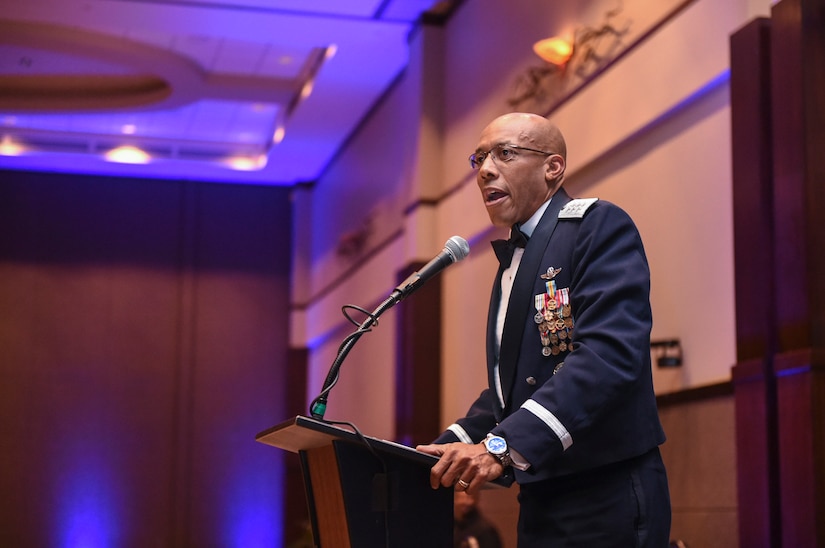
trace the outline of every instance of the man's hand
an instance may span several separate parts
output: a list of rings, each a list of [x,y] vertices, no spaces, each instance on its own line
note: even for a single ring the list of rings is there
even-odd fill
[[[487,452],[483,444],[471,444],[456,442],[457,443],[421,445],[417,446],[416,450],[432,455],[440,457],[438,461],[431,470],[430,479],[431,487],[436,490],[439,486],[454,487],[459,490],[464,490],[471,494],[477,493],[485,483],[501,476],[504,472],[503,466],[497,458]]]

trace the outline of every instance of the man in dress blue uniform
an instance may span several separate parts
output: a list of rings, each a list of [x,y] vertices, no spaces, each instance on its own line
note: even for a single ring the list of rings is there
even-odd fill
[[[535,114],[513,113],[498,117],[482,131],[476,151],[470,158],[485,205],[493,225],[511,228],[511,240],[492,242],[500,263],[490,303],[487,338],[488,386],[466,413],[431,444],[417,449],[440,457],[431,472],[431,485],[476,492],[489,481],[503,476],[519,485],[518,548],[579,547],[667,547],[671,520],[667,478],[658,447],[665,439],[657,411],[653,388],[649,345],[652,320],[649,299],[649,270],[640,235],[630,217],[617,206],[599,199],[572,200],[562,187],[566,162],[566,145],[560,131],[546,119]]]

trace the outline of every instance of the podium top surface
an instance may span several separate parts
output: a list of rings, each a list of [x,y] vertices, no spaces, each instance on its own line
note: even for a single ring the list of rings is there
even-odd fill
[[[333,441],[340,440],[363,444],[367,441],[373,449],[396,456],[431,467],[438,461],[438,457],[418,451],[411,447],[387,440],[366,436],[361,436],[352,430],[344,428],[332,423],[299,415],[259,433],[255,436],[256,441],[291,452],[296,453],[330,445]],[[499,477],[485,484],[485,489],[494,488],[509,487],[513,480],[503,477]]]
[[[343,440],[363,444],[365,439],[374,449],[406,458],[431,466],[437,462],[437,457],[417,451],[413,448],[392,441],[366,436],[360,436],[352,430],[334,424],[300,415],[270,428],[256,435],[256,441],[283,449],[295,453],[329,445],[335,440]]]

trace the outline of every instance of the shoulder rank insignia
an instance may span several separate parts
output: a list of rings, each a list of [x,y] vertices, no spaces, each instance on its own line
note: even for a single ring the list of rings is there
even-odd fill
[[[598,198],[586,198],[584,199],[573,199],[564,206],[559,213],[558,218],[561,219],[581,219],[589,208],[596,202],[598,201]]]

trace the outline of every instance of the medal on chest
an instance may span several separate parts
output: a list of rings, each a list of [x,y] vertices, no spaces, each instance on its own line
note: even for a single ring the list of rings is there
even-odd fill
[[[544,357],[556,356],[569,350],[574,324],[569,296],[569,288],[557,288],[554,278],[561,270],[550,266],[541,277],[545,282],[545,292],[535,295],[534,300],[535,313],[534,320],[539,331],[542,347],[541,352]]]

